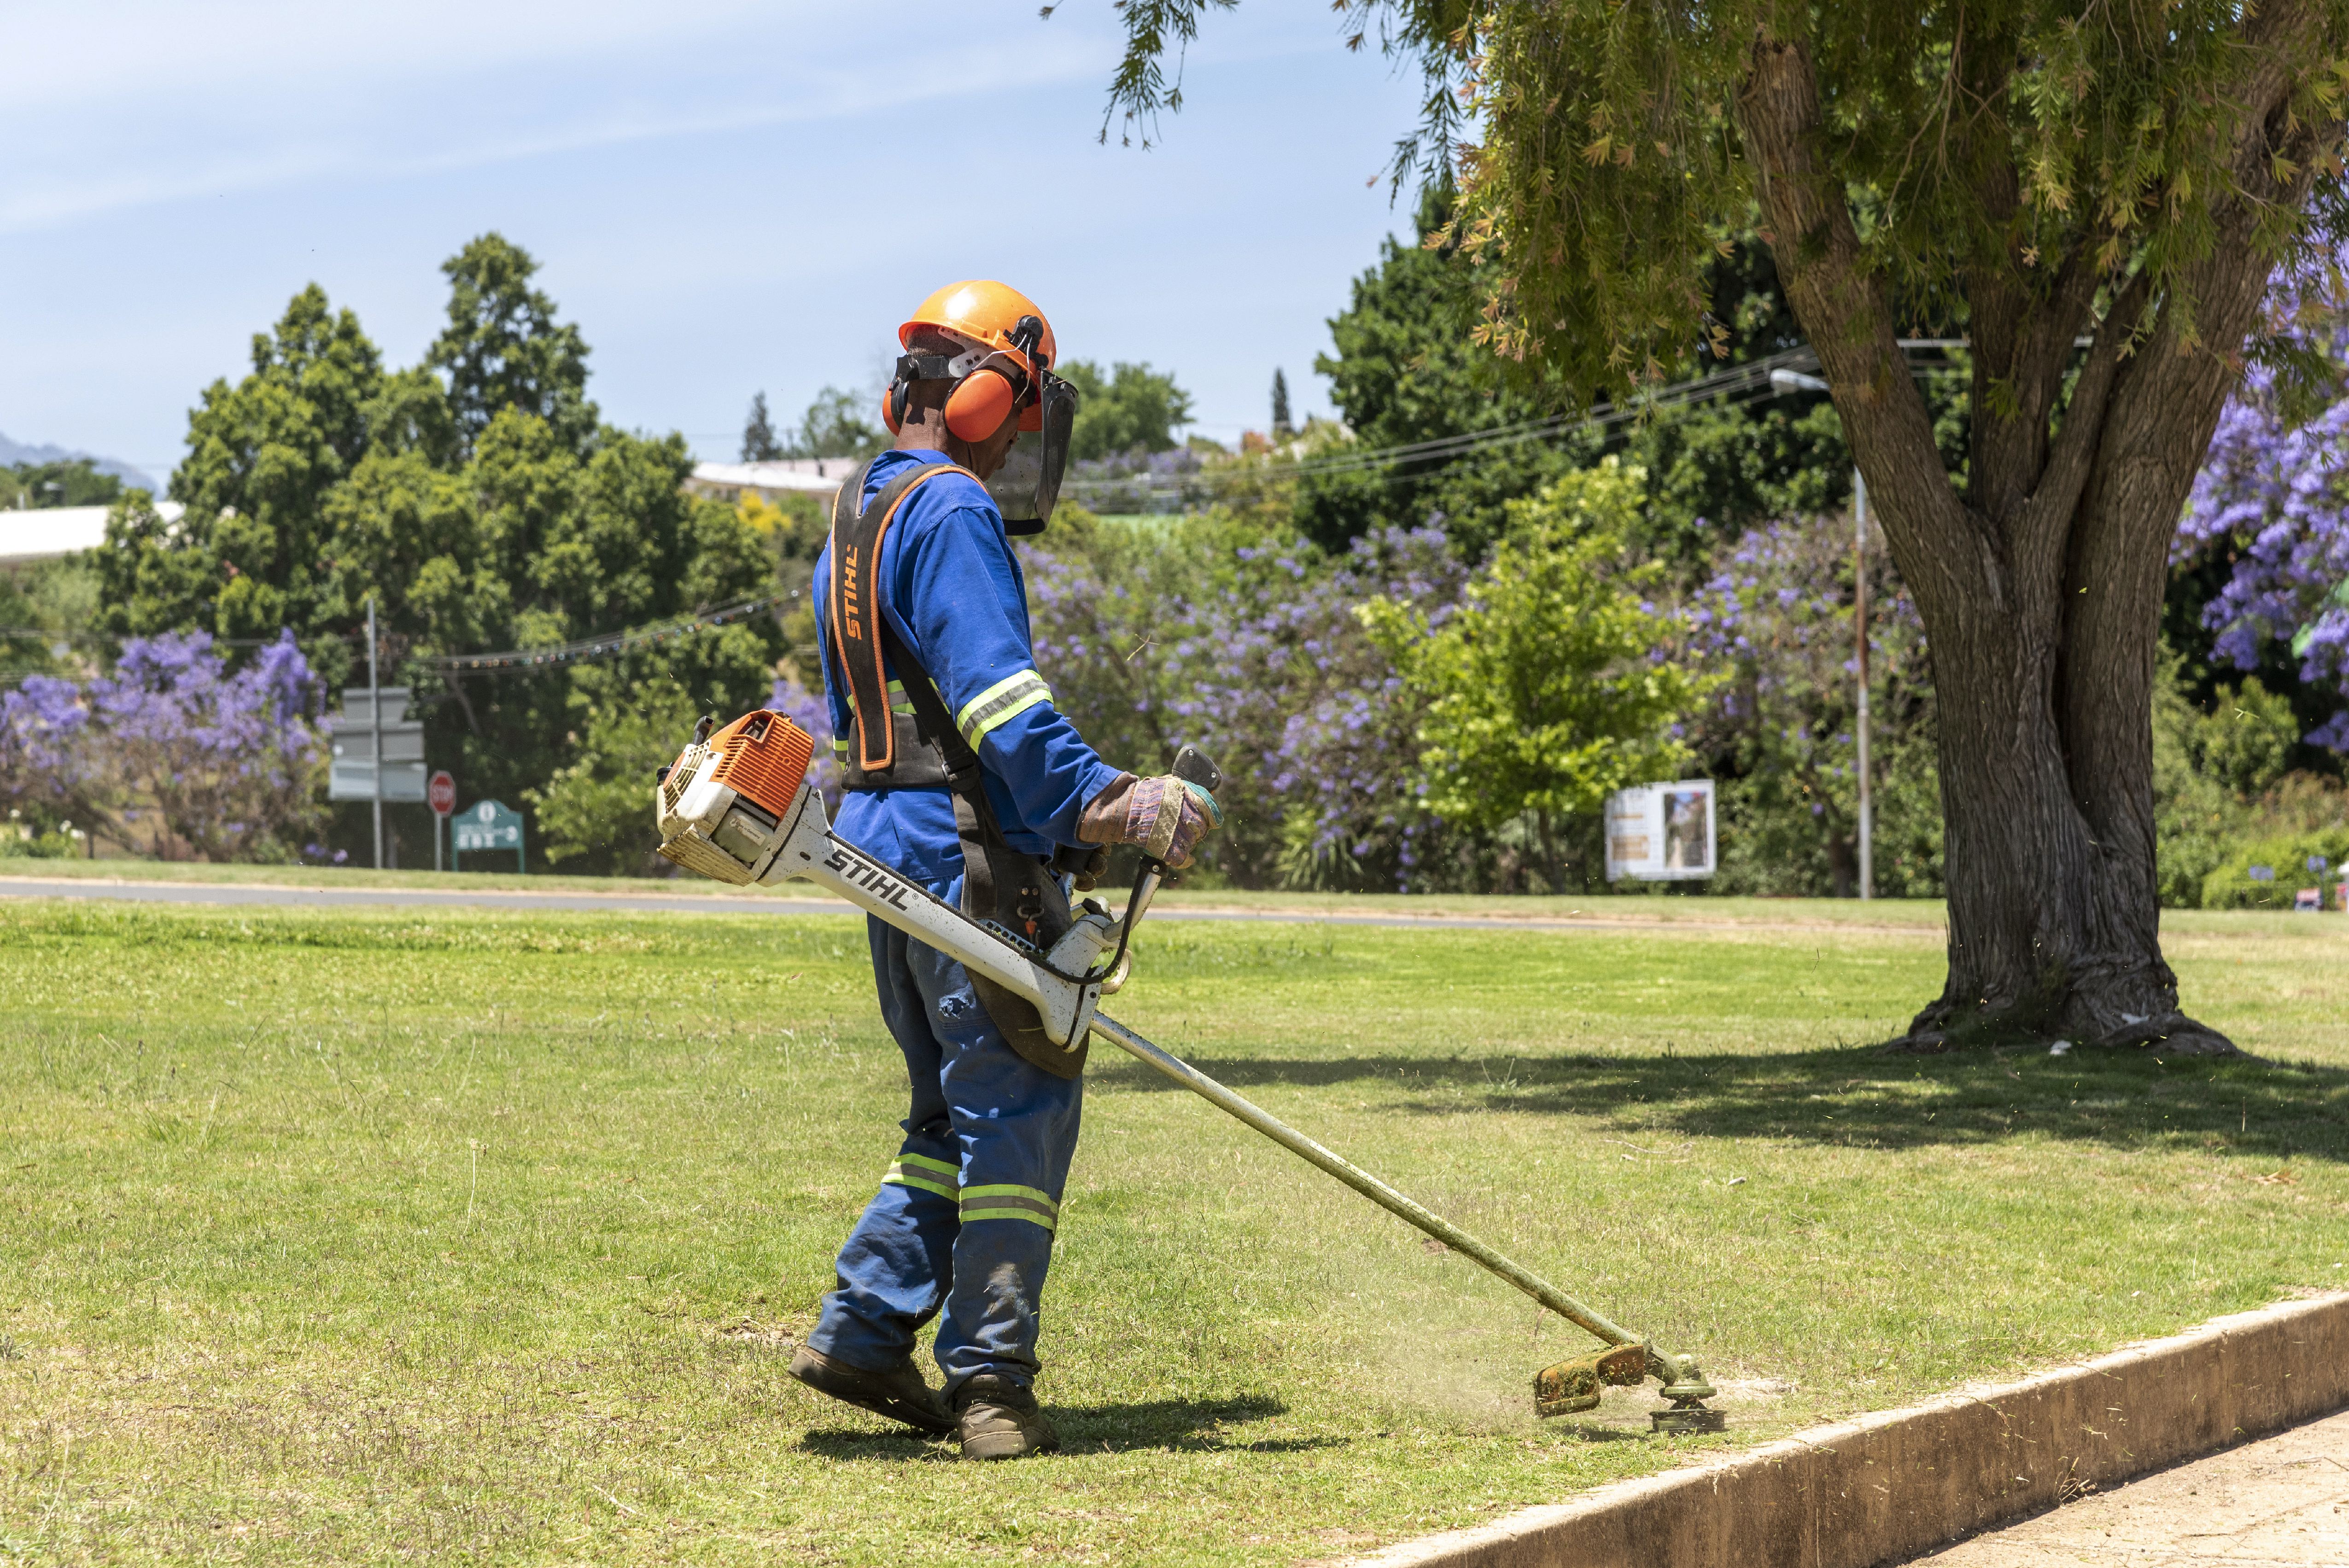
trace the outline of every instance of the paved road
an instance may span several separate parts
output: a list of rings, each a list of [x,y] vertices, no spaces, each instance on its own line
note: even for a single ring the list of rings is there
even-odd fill
[[[2266,1439],[2155,1474],[1916,1561],[1911,1568],[2044,1568],[2085,1563],[2117,1568],[2178,1568],[2206,1564],[2239,1568],[2339,1568],[2349,1563],[2349,1411]]]
[[[74,898],[247,906],[376,906],[574,910],[638,910],[795,914],[859,914],[841,900],[689,895],[644,895],[379,888],[299,888],[271,885],[46,880],[0,877],[0,897]]]
[[[0,877],[0,898],[49,898],[253,906],[387,906],[418,908],[481,908],[531,910],[645,911],[847,916],[862,913],[841,900],[693,894],[679,895],[359,888],[315,888],[264,885],[61,880]],[[1531,929],[1668,929],[1666,923],[1651,921],[1481,917],[1418,917],[1340,912],[1183,909],[1162,904],[1151,909],[1152,921],[1218,920],[1402,927]]]

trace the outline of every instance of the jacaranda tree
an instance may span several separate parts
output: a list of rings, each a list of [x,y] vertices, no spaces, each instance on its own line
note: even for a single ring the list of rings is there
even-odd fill
[[[321,821],[320,779],[326,763],[326,735],[316,682],[290,633],[285,634],[233,670],[208,634],[200,631],[127,639],[111,672],[82,682],[36,675],[0,697],[0,799],[69,821],[129,849],[167,859],[291,859]]]
[[[2150,716],[2167,548],[2221,410],[2260,340],[2261,300],[2271,272],[2302,264],[2313,245],[2311,219],[2338,212],[2349,0],[2190,0],[2089,8],[2056,0],[1992,0],[1985,5],[1713,0],[1674,8],[1588,0],[1344,0],[1358,44],[1373,30],[1427,71],[1429,121],[1398,152],[1398,175],[1424,153],[1459,187],[1452,239],[1485,270],[1480,341],[1584,394],[1628,394],[1663,377],[1711,334],[1706,265],[1755,215],[1795,318],[1823,364],[1846,434],[1932,646],[1949,869],[1949,980],[1906,1037],[1919,1048],[2017,1035],[2225,1052],[2227,1040],[2185,1016],[2158,943]],[[1222,0],[1124,0],[1130,43],[1111,100],[1143,130],[1175,100],[1163,61]],[[1899,338],[1924,322],[1952,325],[1971,339],[1971,430],[1962,472],[1946,466]]]
[[[2238,670],[2253,671],[2282,654],[2293,662],[2310,704],[2323,713],[2303,739],[2337,751],[2349,751],[2349,398],[2313,411],[2292,408],[2288,387],[2267,367],[2254,367],[2222,416],[2171,553],[2173,566],[2190,568],[2217,567],[2225,575],[2202,609],[2200,630],[2215,638],[2214,654]],[[2327,310],[2312,327],[2283,320],[2280,330],[2298,333],[2314,349],[2338,356],[2344,345],[2338,316]],[[2279,289],[2279,306],[2297,317],[2310,302]]]

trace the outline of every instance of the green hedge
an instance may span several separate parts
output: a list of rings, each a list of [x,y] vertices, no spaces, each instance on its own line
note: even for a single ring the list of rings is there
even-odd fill
[[[2204,909],[2291,909],[2297,890],[2313,884],[2323,886],[2326,909],[2338,909],[2333,886],[2344,876],[2344,862],[2349,859],[2349,826],[2336,826],[2313,831],[2259,839],[2240,846],[2202,880],[2201,903]],[[2274,868],[2273,882],[2254,882],[2248,872],[2254,864]],[[2308,857],[2322,855],[2329,864],[2322,877],[2306,869]]]

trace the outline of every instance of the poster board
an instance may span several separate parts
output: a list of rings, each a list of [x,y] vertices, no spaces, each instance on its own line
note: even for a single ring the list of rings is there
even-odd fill
[[[1605,875],[1609,882],[1627,877],[1640,880],[1695,880],[1712,877],[1717,867],[1717,832],[1713,781],[1684,780],[1627,788],[1609,797],[1604,816]]]

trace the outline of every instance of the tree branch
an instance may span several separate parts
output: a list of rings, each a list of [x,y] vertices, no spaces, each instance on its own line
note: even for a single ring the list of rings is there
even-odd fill
[[[2063,662],[2056,700],[2076,796],[2096,843],[2138,850],[2149,867],[2153,832],[2147,732],[2139,690],[2150,684],[2169,539],[2221,412],[2240,377],[2239,347],[2258,321],[2275,257],[2261,231],[2279,210],[2302,210],[2321,164],[2341,144],[2342,120],[2298,119],[2291,107],[2299,81],[2292,67],[2311,67],[2295,38],[2313,22],[2293,0],[2256,13],[2245,34],[2258,42],[2231,100],[2244,105],[2234,140],[2233,192],[2214,203],[2215,234],[2209,252],[2181,270],[2142,349],[2116,370],[2092,463],[2062,549]],[[2196,331],[2189,335],[2179,301],[2192,301]],[[2107,319],[2116,337],[2127,320],[2117,307]]]
[[[1952,605],[1982,588],[2004,597],[1996,556],[1987,531],[1959,500],[1948,481],[1926,407],[1899,343],[1883,280],[1865,267],[1843,182],[1819,158],[1820,102],[1816,78],[1806,46],[1765,36],[1757,38],[1736,97],[1736,113],[1771,232],[1766,235],[1793,312],[1820,359],[1858,466],[1867,479],[1898,566],[1923,605]]]
[[[2080,499],[2095,469],[2110,402],[2137,321],[2147,299],[2147,282],[2140,275],[2114,300],[2095,337],[2034,485],[2021,508],[2009,535],[2018,595],[2045,604],[2062,591],[2066,546]],[[2061,351],[2068,358],[2077,329],[2066,313]]]

